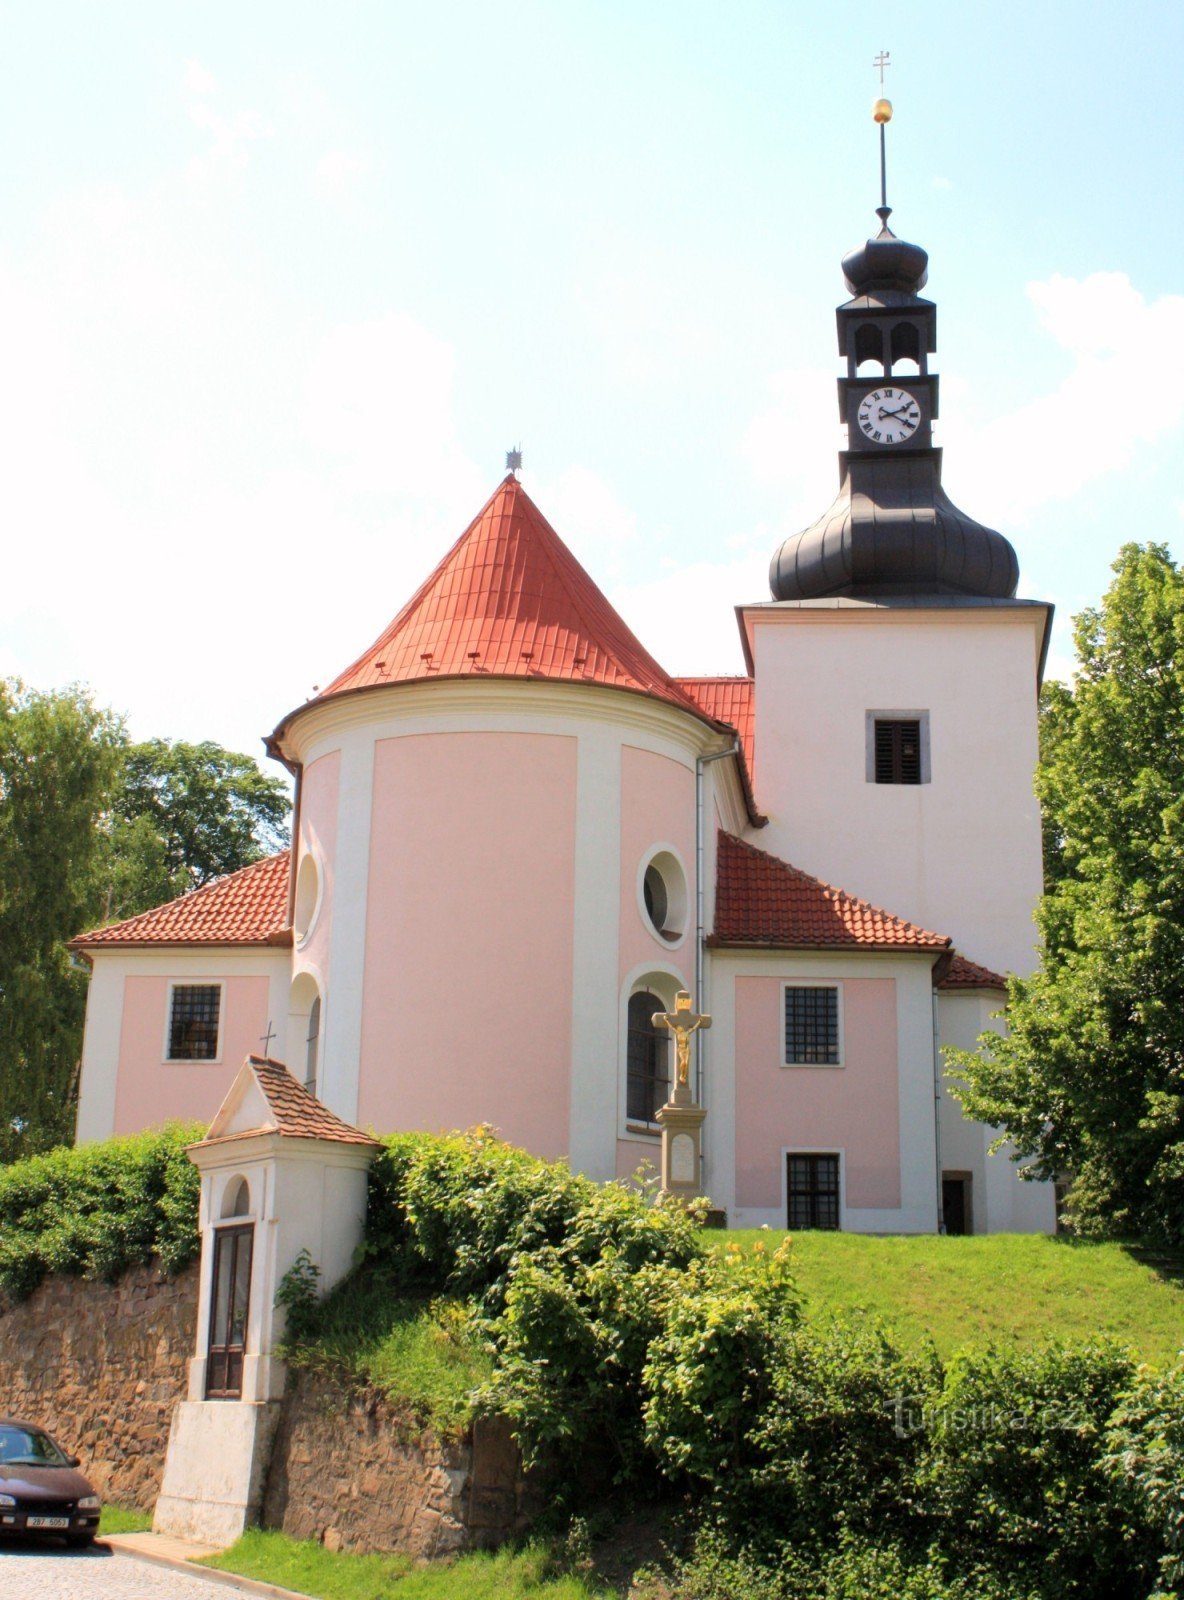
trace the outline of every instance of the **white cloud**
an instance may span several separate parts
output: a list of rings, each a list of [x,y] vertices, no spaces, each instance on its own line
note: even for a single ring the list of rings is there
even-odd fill
[[[458,446],[453,415],[453,391],[456,363],[454,350],[405,313],[397,311],[370,322],[335,326],[323,336],[303,384],[303,424],[306,437],[319,451],[336,458],[345,481],[354,491],[430,495],[432,483],[441,486],[449,503],[480,505],[484,480]]]
[[[733,607],[735,603],[768,598],[768,553],[752,552],[729,562],[703,562],[684,567],[642,585],[613,587],[610,598],[628,625],[664,668],[673,675],[685,676],[741,673],[745,671],[739,630]]]
[[[316,178],[329,190],[344,190],[353,185],[357,179],[365,175],[369,168],[367,157],[342,149],[336,149],[321,156],[314,169]]]
[[[599,475],[585,466],[574,463],[554,478],[536,484],[528,477],[526,488],[564,542],[601,585],[621,570],[622,558],[638,537],[637,515],[622,503]]]
[[[192,158],[188,170],[191,181],[206,183],[225,178],[242,169],[248,162],[248,147],[257,140],[271,136],[274,131],[267,119],[257,110],[245,109],[231,113],[217,108],[213,98],[217,93],[217,85],[211,74],[197,61],[189,61],[183,79],[187,113],[193,125],[211,136],[211,142],[203,153]]]
[[[836,490],[835,468],[836,452],[847,444],[838,414],[835,373],[822,367],[780,370],[769,378],[770,403],[752,419],[739,449],[758,483],[780,486],[787,517],[791,522],[798,514],[810,520],[828,506]]]
[[[1024,521],[1038,506],[1071,499],[1102,476],[1129,467],[1137,453],[1181,432],[1184,422],[1184,401],[1177,376],[1184,362],[1184,295],[1166,295],[1149,302],[1123,273],[1098,273],[1079,281],[1062,275],[1028,285],[1027,294],[1038,312],[1041,326],[1072,358],[1073,367],[1056,390],[1033,399],[1009,415],[974,423],[962,407],[942,427],[942,442],[949,445],[951,493],[988,521]]]
[[[191,95],[200,96],[214,93],[217,87],[215,79],[201,63],[194,59],[187,62],[184,79],[184,86]]]

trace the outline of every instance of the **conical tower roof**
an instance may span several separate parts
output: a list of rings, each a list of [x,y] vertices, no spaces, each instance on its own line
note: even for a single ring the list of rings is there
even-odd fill
[[[546,520],[511,472],[424,583],[372,645],[320,692],[311,705],[348,693],[403,682],[463,678],[510,678],[589,683],[640,693],[673,704],[714,725],[696,702],[647,652]],[[276,729],[273,746],[295,713]]]

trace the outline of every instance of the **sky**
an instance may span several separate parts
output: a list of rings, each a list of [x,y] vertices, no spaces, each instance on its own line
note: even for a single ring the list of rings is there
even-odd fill
[[[876,53],[890,51],[889,197],[896,232],[928,249],[938,328],[944,485],[961,509],[1008,534],[1021,559],[1020,594],[1057,603],[1051,671],[1072,672],[1071,616],[1100,598],[1122,542],[1160,540],[1184,558],[1184,93],[1184,10],[1177,1],[917,0],[907,8],[768,0],[499,0],[143,3],[0,3],[0,672],[45,690],[78,681],[125,718],[132,737],[207,738],[261,756],[261,736],[372,642],[504,476],[504,451],[521,443],[527,491],[651,651],[673,673],[743,671],[733,605],[767,598],[767,563],[782,539],[815,521],[836,494],[839,260],[877,227]]]

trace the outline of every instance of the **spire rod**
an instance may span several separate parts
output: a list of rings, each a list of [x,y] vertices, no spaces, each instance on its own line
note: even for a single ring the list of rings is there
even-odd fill
[[[883,226],[887,227],[887,219],[891,212],[886,196],[886,124],[892,119],[893,109],[890,101],[881,95],[875,102],[872,109],[873,120],[879,125],[881,190],[881,203],[877,211]],[[873,65],[879,69],[881,90],[883,86],[885,69],[891,64],[889,51],[881,50],[873,61]]]

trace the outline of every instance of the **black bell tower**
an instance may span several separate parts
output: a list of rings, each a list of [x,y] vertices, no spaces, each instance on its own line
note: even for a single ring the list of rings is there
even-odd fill
[[[884,169],[884,126],[891,116],[890,102],[881,98],[872,110],[881,134],[880,232],[843,258],[842,271],[851,299],[837,308],[839,354],[846,360],[846,374],[838,379],[840,417],[847,427],[848,446],[839,456],[841,485],[838,498],[818,523],[784,541],[771,562],[770,585],[776,601],[846,596],[868,600],[913,594],[1009,598],[1015,594],[1019,563],[1004,536],[974,521],[955,507],[941,486],[941,450],[932,444],[932,423],[938,415],[938,376],[929,372],[929,358],[936,350],[936,306],[918,293],[927,282],[928,256],[922,248],[897,238],[889,228]]]

